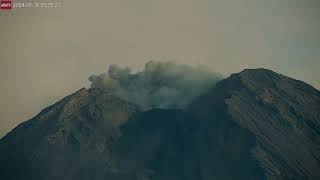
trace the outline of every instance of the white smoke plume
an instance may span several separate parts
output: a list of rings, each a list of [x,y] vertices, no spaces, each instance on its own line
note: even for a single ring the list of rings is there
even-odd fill
[[[123,68],[116,65],[110,65],[107,73],[89,76],[89,80],[92,88],[100,88],[112,93],[125,100],[140,105],[143,109],[162,108],[183,108],[196,97],[209,90],[216,82],[222,78],[220,74],[213,72],[208,68],[202,66],[192,67],[194,66],[176,64],[173,62],[160,62],[150,61],[145,64],[145,68],[141,72],[133,73],[129,67]]]

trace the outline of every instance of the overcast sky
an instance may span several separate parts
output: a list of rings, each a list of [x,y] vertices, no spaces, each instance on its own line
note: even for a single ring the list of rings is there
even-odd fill
[[[319,89],[320,85],[320,22],[320,0],[314,0],[92,0],[88,1],[80,0],[69,0],[65,2],[57,0],[63,4],[61,8],[49,9],[17,8],[11,11],[0,10],[0,81],[1,85],[0,104],[0,137],[6,133],[19,123],[32,117],[45,107],[88,84],[88,76],[94,73],[100,73],[105,71],[110,63],[131,66],[137,69],[141,69],[145,62],[152,59],[162,61],[173,60],[178,63],[206,65],[216,71],[226,75],[240,71],[245,68],[255,68],[260,67],[269,68],[288,76],[308,82]]]

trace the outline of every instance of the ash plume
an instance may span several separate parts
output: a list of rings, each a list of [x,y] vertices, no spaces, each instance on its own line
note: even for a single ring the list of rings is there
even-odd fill
[[[145,64],[145,68],[141,71],[134,74],[129,67],[122,68],[117,65],[110,65],[108,71],[99,75],[93,75],[89,77],[90,85],[93,88],[100,88],[114,94],[119,97],[128,101],[140,105],[143,109],[162,108],[183,108],[196,97],[210,89],[216,82],[223,77],[219,74],[211,71],[209,68],[202,66],[192,67],[194,66],[176,64],[173,62],[160,62],[150,61]]]

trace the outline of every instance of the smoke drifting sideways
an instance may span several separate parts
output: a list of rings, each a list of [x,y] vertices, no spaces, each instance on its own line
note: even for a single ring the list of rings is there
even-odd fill
[[[222,75],[214,72],[208,68],[200,65],[195,67],[187,65],[182,65],[171,62],[160,62],[150,61],[145,64],[144,70],[135,73],[128,67],[122,68],[117,65],[110,65],[108,71],[99,75],[93,75],[88,78],[91,83],[91,88],[100,88],[123,99],[141,106],[145,110],[156,108],[170,108],[181,109],[188,105],[193,99],[212,88],[216,82],[222,79]]]

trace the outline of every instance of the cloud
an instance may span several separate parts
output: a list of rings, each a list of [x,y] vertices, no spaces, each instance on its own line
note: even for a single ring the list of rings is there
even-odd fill
[[[133,73],[129,67],[122,68],[117,65],[110,65],[107,72],[99,75],[93,75],[89,77],[89,80],[92,88],[101,88],[120,97],[121,98],[139,105],[145,109],[160,108],[183,108],[196,97],[210,89],[216,82],[222,78],[220,74],[213,72],[209,68],[202,66],[193,67],[193,66],[177,64],[173,62],[160,62],[150,61],[145,64],[144,69],[139,72]]]

